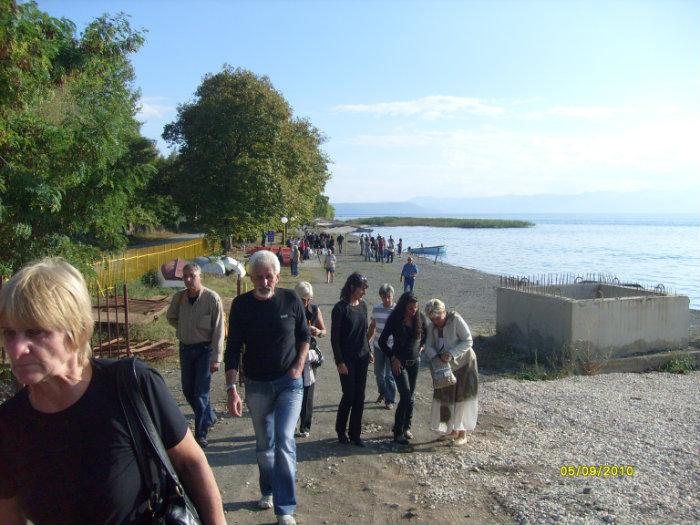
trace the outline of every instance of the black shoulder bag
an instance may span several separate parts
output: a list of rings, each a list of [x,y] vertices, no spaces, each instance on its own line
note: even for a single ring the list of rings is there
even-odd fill
[[[117,362],[118,374],[118,387],[119,397],[135,449],[137,461],[144,481],[150,492],[146,511],[150,516],[152,525],[201,525],[197,511],[185,492],[174,469],[145,404],[136,373],[136,357]]]

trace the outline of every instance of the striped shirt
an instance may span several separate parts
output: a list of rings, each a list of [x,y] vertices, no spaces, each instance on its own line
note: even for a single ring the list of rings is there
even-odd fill
[[[379,350],[378,342],[387,320],[391,312],[395,306],[393,303],[389,308],[384,307],[382,303],[374,304],[372,311],[372,318],[375,322],[376,326],[374,338],[374,347]],[[393,337],[388,337],[388,345],[393,346]]]

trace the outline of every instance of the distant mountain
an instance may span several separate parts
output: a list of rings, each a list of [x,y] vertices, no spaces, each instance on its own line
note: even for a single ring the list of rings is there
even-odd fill
[[[394,215],[407,216],[414,214],[421,216],[435,212],[436,210],[427,209],[416,202],[381,202],[359,203],[332,203],[335,210],[335,216],[339,219],[366,216],[390,216]]]
[[[700,212],[700,192],[630,192],[626,193],[602,191],[570,195],[544,194],[525,196],[513,195],[485,198],[453,198],[419,197],[410,200],[426,207],[443,210],[448,213],[624,213],[642,213],[646,214],[665,213],[687,213]]]
[[[543,194],[525,196],[517,195],[477,198],[433,197],[416,197],[404,202],[362,203],[333,203],[337,218],[384,215],[421,216],[495,214],[526,213],[629,213],[650,215],[671,213],[700,214],[700,190],[681,192],[614,192],[610,191],[590,192],[573,195]]]

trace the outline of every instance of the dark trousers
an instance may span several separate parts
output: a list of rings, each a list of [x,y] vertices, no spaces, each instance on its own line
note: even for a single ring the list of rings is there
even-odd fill
[[[339,434],[344,434],[348,425],[348,416],[349,418],[349,425],[348,434],[351,440],[360,438],[365,396],[366,383],[369,361],[369,356],[365,356],[364,358],[345,362],[348,371],[348,375],[340,375],[340,379],[342,390],[342,396],[338,408],[336,420],[336,432]]]
[[[305,386],[303,390],[303,396],[300,417],[300,432],[310,432],[313,412],[314,389],[315,383],[309,386]]]
[[[180,344],[180,352],[181,379],[183,394],[194,412],[195,422],[195,438],[206,437],[208,430],[216,420],[216,416],[210,402],[210,388],[211,382],[210,361],[212,350],[208,344],[192,345],[186,345]]]
[[[394,432],[395,435],[403,435],[404,432],[410,429],[414,405],[414,397],[419,366],[418,360],[412,364],[404,367],[399,375],[394,375],[395,380],[400,399],[396,409],[395,415]]]

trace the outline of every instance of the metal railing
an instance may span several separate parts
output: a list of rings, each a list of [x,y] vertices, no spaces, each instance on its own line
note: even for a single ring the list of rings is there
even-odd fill
[[[89,286],[94,289],[104,289],[117,284],[129,282],[139,278],[150,270],[158,270],[161,265],[174,259],[179,258],[191,260],[195,257],[210,254],[214,249],[213,243],[204,238],[130,249],[119,256],[105,256],[93,265],[97,276],[89,281]]]

